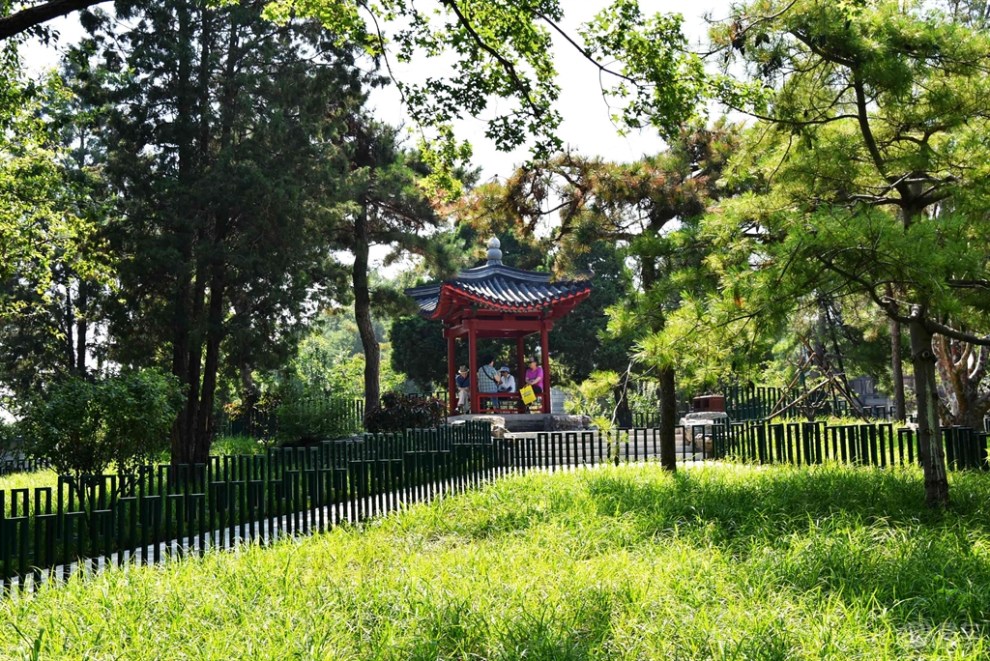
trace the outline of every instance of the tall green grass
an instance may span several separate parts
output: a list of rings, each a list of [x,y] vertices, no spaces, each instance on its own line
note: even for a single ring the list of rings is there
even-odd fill
[[[4,476],[0,476],[0,490],[8,490],[26,488],[32,489],[40,487],[50,486],[54,487],[58,481],[57,473],[52,470],[47,469],[39,471],[12,473]]]
[[[722,466],[685,470],[672,477],[649,465],[507,479],[474,493],[421,506],[370,525],[261,549],[253,547],[157,567],[109,572],[0,602],[0,658],[255,659],[634,659],[685,658],[752,659],[823,659],[986,658],[990,652],[990,479],[980,474],[953,474],[954,509],[941,515],[924,510],[920,472],[829,467],[809,469]]]

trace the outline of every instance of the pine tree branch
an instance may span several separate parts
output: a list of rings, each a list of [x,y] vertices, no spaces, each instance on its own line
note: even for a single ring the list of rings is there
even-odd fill
[[[109,0],[51,0],[42,4],[23,9],[0,19],[0,39],[7,39],[22,33],[30,29],[55,18],[108,1]]]
[[[854,71],[853,87],[855,92],[857,112],[857,116],[864,142],[877,169],[883,178],[893,184],[893,180],[888,176],[885,162],[879,149],[869,121],[864,85],[858,71]]]

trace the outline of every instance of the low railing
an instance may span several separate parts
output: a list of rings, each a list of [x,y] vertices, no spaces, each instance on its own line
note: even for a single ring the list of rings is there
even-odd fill
[[[720,457],[759,463],[788,463],[796,465],[810,465],[831,462],[860,465],[884,466],[918,464],[919,458],[916,431],[909,427],[896,427],[891,423],[868,423],[845,425],[829,425],[823,422],[794,422],[790,423],[734,423],[715,432],[714,452]],[[988,469],[987,433],[966,428],[952,427],[941,430],[947,466],[950,470]]]
[[[89,476],[77,481],[61,477],[56,486],[0,490],[0,587],[25,586],[111,565],[156,563],[167,557],[204,552],[245,542],[266,544],[283,536],[320,532],[344,523],[354,524],[419,502],[464,491],[508,474],[660,460],[662,439],[657,428],[616,429],[608,431],[545,432],[494,439],[487,423],[473,423],[332,441],[308,448],[271,449],[263,456],[212,457],[208,463],[191,466],[146,466],[133,481],[123,485],[116,475]],[[918,463],[916,432],[887,423],[833,426],[822,423],[737,423],[676,427],[674,458],[681,462],[717,460],[808,465],[835,462],[883,467]],[[987,433],[954,428],[943,431],[948,469],[988,469]]]
[[[45,460],[28,457],[19,456],[15,457],[7,457],[0,459],[0,477],[15,473],[33,472],[49,468],[50,464]]]

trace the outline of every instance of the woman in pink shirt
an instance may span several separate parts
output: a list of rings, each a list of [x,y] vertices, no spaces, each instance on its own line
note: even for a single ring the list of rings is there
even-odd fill
[[[537,361],[533,357],[529,362],[529,367],[525,372],[525,380],[528,385],[532,386],[534,393],[538,395],[543,392],[544,376],[542,367],[538,366]]]

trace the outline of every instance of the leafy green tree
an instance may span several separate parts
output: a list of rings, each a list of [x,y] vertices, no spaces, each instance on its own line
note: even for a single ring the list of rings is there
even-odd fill
[[[73,476],[78,480],[82,475],[103,473],[112,464],[124,480],[133,479],[139,467],[156,459],[168,446],[170,428],[182,402],[178,381],[173,376],[152,368],[140,370],[129,370],[93,381],[73,376],[55,385],[43,396],[37,396],[26,409],[22,424],[28,444],[26,449],[30,454],[48,461],[60,474]]]
[[[486,136],[504,151],[528,143],[537,157],[547,158],[562,146],[555,132],[562,119],[557,104],[559,93],[553,59],[552,34],[559,33],[598,74],[606,90],[617,103],[625,90],[637,91],[629,109],[650,113],[650,124],[664,136],[673,137],[695,113],[703,82],[701,59],[688,51],[678,13],[647,18],[644,32],[631,29],[644,21],[636,0],[615,0],[575,36],[561,28],[566,4],[558,0],[444,0],[431,12],[408,0],[374,0],[370,2],[327,0],[272,0],[268,16],[281,22],[303,15],[319,19],[327,28],[378,57],[435,66],[449,74],[429,77],[421,83],[396,80],[412,119],[419,125],[433,128],[431,135],[436,145],[433,177],[441,183],[448,172],[442,165],[468,157],[469,150],[455,141],[451,125],[460,118],[486,118]],[[639,66],[613,65],[614,54],[620,49]]]
[[[87,294],[92,287],[104,287],[110,273],[108,256],[100,234],[102,192],[93,173],[79,166],[72,153],[63,147],[61,132],[73,104],[72,96],[57,77],[49,77],[37,83],[29,83],[16,76],[17,58],[10,52],[3,66],[9,77],[2,83],[12,106],[0,109],[0,120],[6,128],[0,137],[0,197],[3,201],[0,217],[0,333],[0,381],[17,401],[53,378],[86,371],[88,316]]]
[[[430,391],[438,384],[446,385],[448,376],[447,353],[447,345],[438,322],[426,320],[419,316],[400,316],[392,320],[389,332],[392,344],[391,365],[393,370],[405,373],[423,391]],[[456,359],[458,365],[467,364],[467,351],[461,342],[461,352]]]
[[[619,343],[638,344],[637,361],[656,372],[660,395],[663,465],[669,470],[675,470],[674,441],[676,414],[675,355],[645,341],[664,328],[667,315],[679,306],[682,291],[702,288],[710,281],[706,271],[700,268],[708,250],[695,234],[699,219],[711,201],[726,193],[715,186],[737,139],[735,127],[720,122],[711,128],[684,128],[667,152],[629,164],[614,164],[567,154],[523,170],[511,184],[510,200],[526,225],[533,226],[546,215],[556,215],[555,241],[563,255],[583,255],[600,242],[623,245],[623,254],[635,263],[635,278],[639,288],[613,309],[612,330]],[[629,409],[622,390],[618,390],[617,411]]]
[[[299,342],[296,354],[288,364],[288,380],[297,382],[306,396],[342,397],[357,398],[364,396],[365,357],[360,334],[355,320],[340,310],[326,315]],[[400,387],[405,380],[405,375],[392,369],[392,345],[386,341],[383,323],[373,321],[373,331],[381,348],[383,359],[383,368],[380,375],[383,389],[387,391]]]
[[[381,349],[372,318],[373,311],[381,313],[395,307],[400,294],[378,278],[378,287],[373,287],[369,270],[369,256],[372,246],[391,246],[391,253],[385,261],[394,261],[409,253],[430,255],[430,236],[440,221],[420,184],[429,168],[411,152],[403,152],[399,147],[395,130],[365,118],[357,118],[350,124],[350,170],[346,179],[346,196],[353,201],[353,209],[345,216],[338,232],[338,249],[350,251],[353,255],[351,289],[354,300],[354,314],[364,353],[364,396],[368,407],[374,406],[380,398]]]
[[[580,383],[597,371],[624,373],[628,366],[634,338],[627,336],[614,337],[608,333],[608,309],[627,300],[633,289],[632,275],[624,263],[625,251],[618,249],[613,241],[596,241],[580,254],[559,255],[558,268],[565,272],[586,274],[591,278],[592,288],[590,296],[555,325],[551,350],[557,367],[571,382]],[[595,347],[595,351],[589,351],[589,347]]]
[[[724,100],[759,119],[737,155],[730,179],[753,191],[726,204],[705,229],[715,247],[711,265],[719,276],[721,297],[699,305],[675,334],[683,340],[698,321],[738,329],[758,323],[762,328],[782,323],[814,291],[865,297],[888,317],[908,328],[915,379],[918,429],[927,503],[937,507],[948,504],[948,487],[939,430],[934,341],[939,336],[983,345],[988,341],[975,329],[986,328],[988,265],[986,147],[988,127],[986,62],[990,60],[990,34],[953,19],[952,5],[907,3],[882,0],[851,4],[806,0],[786,2],[761,1],[739,7],[715,35],[728,61],[745,67],[750,81],[729,88]]]
[[[410,0],[269,0],[267,16],[283,24],[305,17],[319,20],[337,37],[336,43],[362,49],[376,58],[392,57],[403,62],[433,58],[449,68],[450,74],[432,77],[421,83],[397,81],[413,120],[422,126],[434,127],[441,149],[434,153],[437,166],[468,157],[469,147],[457,144],[450,127],[455,118],[483,116],[489,110],[487,135],[502,150],[531,142],[537,155],[548,156],[562,145],[554,133],[560,122],[551,35],[559,32],[599,73],[605,91],[618,100],[630,90],[636,91],[627,116],[649,113],[651,122],[663,135],[673,136],[693,113],[702,90],[702,60],[687,50],[679,14],[659,15],[644,19],[635,0],[616,0],[575,36],[563,30],[564,6],[560,0],[444,0],[435,11],[427,12]],[[97,5],[106,0],[41,0],[29,4],[6,1],[0,4],[0,40],[35,35],[49,40],[55,36],[46,23],[54,18]],[[450,170],[439,166],[432,171],[437,182],[451,186]],[[134,8],[134,0],[116,0],[115,13],[125,15]],[[613,54],[621,51],[630,57],[631,65],[612,68]],[[230,4],[224,0],[206,1],[205,7]],[[496,110],[491,109],[493,98],[502,101]]]
[[[344,280],[331,255],[333,230],[346,214],[341,197],[349,160],[342,149],[349,121],[363,102],[362,77],[350,53],[335,47],[333,37],[311,22],[277,26],[262,19],[260,1],[216,8],[187,0],[151,4],[117,1],[117,23],[97,15],[83,15],[90,35],[79,48],[79,95],[100,103],[105,177],[119,197],[121,221],[107,230],[112,248],[123,257],[119,269],[120,293],[109,312],[114,359],[123,363],[167,365],[184,386],[187,400],[173,432],[172,459],[179,463],[203,461],[208,453],[221,367],[250,374],[250,363],[288,354],[288,348],[323,301],[334,296]]]

